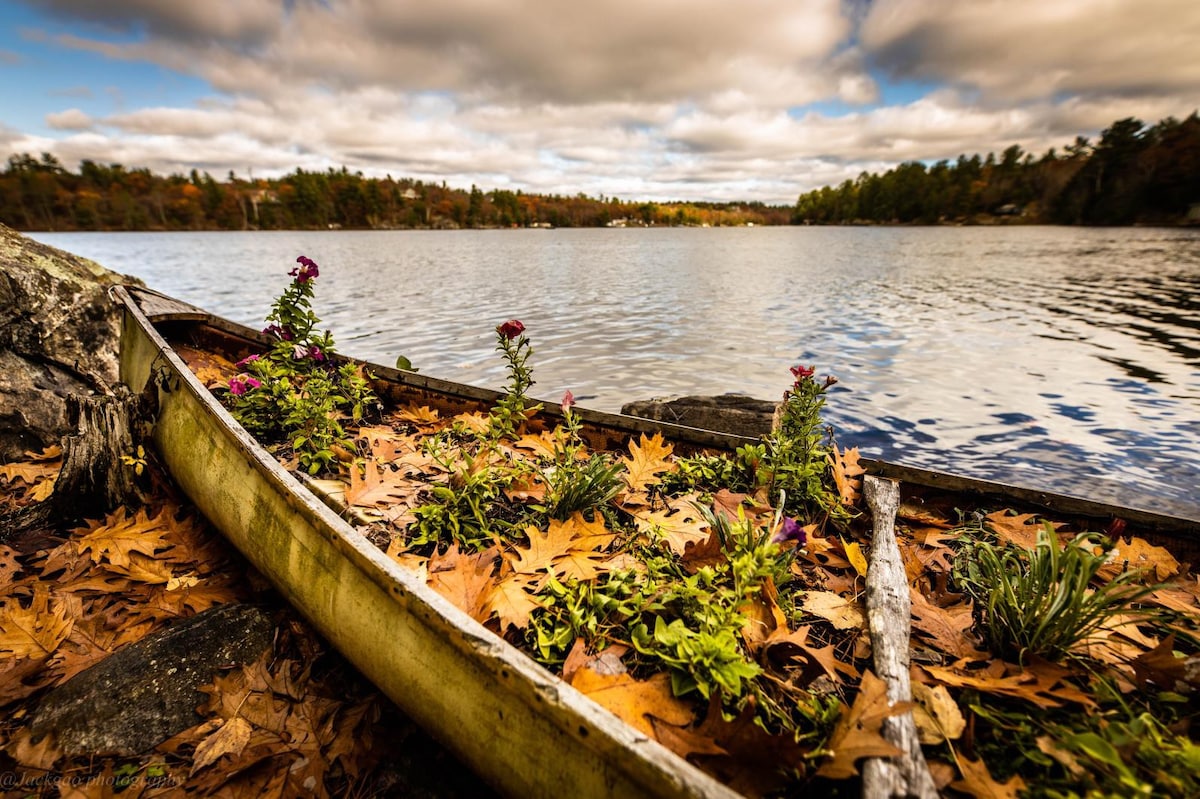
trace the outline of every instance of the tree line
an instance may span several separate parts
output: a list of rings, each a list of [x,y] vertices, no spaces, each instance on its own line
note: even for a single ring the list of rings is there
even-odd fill
[[[241,179],[231,171],[223,182],[202,171],[162,176],[145,169],[83,161],[78,172],[70,172],[52,155],[44,152],[39,159],[27,154],[12,155],[0,177],[0,222],[19,230],[142,230],[363,229],[651,226],[668,225],[720,226],[788,224],[792,209],[760,203],[662,203],[622,201],[616,198],[528,194],[520,191],[496,190],[486,193],[473,185],[469,191],[412,179],[370,178],[347,170],[307,171],[300,169],[279,179]]]
[[[77,173],[67,169],[52,155],[12,154],[0,176],[0,222],[20,230],[366,229],[651,226],[705,226],[874,223],[925,224],[1005,220],[1041,223],[1111,225],[1200,223],[1200,119],[1195,112],[1181,122],[1171,117],[1149,126],[1134,118],[1120,119],[1103,131],[1096,145],[1080,136],[1060,152],[1052,148],[1039,158],[1013,144],[998,156],[960,155],[956,161],[906,162],[882,174],[870,174],[800,195],[794,208],[760,203],[634,202],[604,197],[544,195],[505,190],[462,189],[413,179],[369,178],[345,168],[296,172],[275,179],[243,179],[231,172],[220,182],[204,171],[162,176],[145,169],[83,160]]]
[[[1098,143],[1079,136],[1060,153],[1054,147],[1038,158],[1013,144],[998,157],[991,153],[985,157],[960,155],[954,163],[942,159],[929,167],[920,162],[906,162],[882,174],[862,173],[857,179],[799,195],[792,221],[798,224],[895,223],[933,224],[951,222],[965,223],[1003,219],[1033,223],[1107,225],[1200,223],[1200,119],[1195,112],[1182,121],[1170,117],[1150,126],[1135,118],[1120,119],[1102,132]]]

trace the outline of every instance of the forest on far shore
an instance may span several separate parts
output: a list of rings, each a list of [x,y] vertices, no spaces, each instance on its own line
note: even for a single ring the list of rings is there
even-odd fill
[[[953,162],[906,162],[882,174],[864,173],[854,180],[802,194],[794,207],[751,202],[730,203],[622,201],[616,198],[528,194],[520,191],[465,189],[407,178],[369,178],[345,168],[309,172],[301,169],[279,178],[240,179],[232,172],[221,182],[206,172],[162,176],[145,169],[83,161],[77,173],[67,169],[52,155],[12,154],[0,176],[0,222],[23,231],[134,230],[361,229],[559,227],[715,226],[810,224],[915,224],[1007,222],[1100,225],[1157,224],[1200,224],[1200,119],[1195,111],[1182,122],[1170,117],[1151,126],[1131,117],[1114,122],[1093,145],[1086,137],[1037,157],[1014,144],[999,156],[961,155]]]
[[[1182,122],[1170,117],[1150,127],[1135,118],[1120,119],[1104,130],[1096,144],[1081,136],[1060,152],[1053,148],[1038,158],[1013,144],[999,156],[959,156],[955,162],[940,161],[928,167],[920,162],[906,162],[882,174],[863,173],[856,180],[802,194],[795,207],[794,222],[811,224],[971,222],[989,218],[1035,223],[1078,225],[1200,224],[1200,119],[1195,111]]]

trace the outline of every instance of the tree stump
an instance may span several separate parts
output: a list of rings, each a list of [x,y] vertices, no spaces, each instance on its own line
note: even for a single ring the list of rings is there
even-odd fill
[[[63,463],[51,496],[45,500],[0,518],[0,544],[8,544],[31,532],[90,516],[102,515],[122,505],[134,507],[144,504],[145,496],[137,484],[134,468],[122,460],[122,456],[132,456],[147,434],[152,414],[150,394],[136,396],[120,383],[112,394],[96,396],[67,396],[68,417],[76,432],[63,438]]]

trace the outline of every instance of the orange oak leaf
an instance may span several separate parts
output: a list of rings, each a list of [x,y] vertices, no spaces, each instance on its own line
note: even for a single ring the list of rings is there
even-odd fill
[[[1065,680],[1072,674],[1069,670],[1034,657],[1025,667],[995,661],[986,669],[969,669],[966,661],[959,661],[948,667],[924,665],[919,668],[924,670],[932,680],[953,687],[973,688],[982,692],[1022,699],[1042,707],[1060,707],[1068,701],[1088,707],[1096,705],[1093,698]]]
[[[910,702],[889,703],[886,683],[867,670],[863,675],[858,696],[851,707],[847,708],[843,705],[843,711],[826,746],[830,751],[830,759],[817,771],[818,775],[834,779],[845,779],[857,774],[856,761],[864,757],[894,757],[902,752],[882,736],[881,727],[886,718],[909,711],[914,705]]]
[[[128,516],[125,507],[120,507],[103,521],[89,528],[79,528],[72,533],[84,533],[76,541],[76,547],[80,554],[88,553],[93,561],[98,563],[103,559],[115,567],[129,567],[131,554],[136,552],[151,557],[155,552],[172,546],[163,536],[170,530],[165,510],[153,519],[149,518],[145,509],[138,510],[132,518]]]
[[[1035,513],[1011,515],[1004,509],[988,515],[986,519],[988,525],[995,533],[1001,542],[1007,542],[1032,551],[1036,547],[1038,533],[1045,527],[1043,523]],[[1051,542],[1055,543],[1057,539],[1051,536]]]
[[[861,476],[866,472],[859,462],[860,456],[857,446],[840,451],[835,443],[830,458],[831,469],[841,502],[845,505],[855,505],[861,497]]]
[[[427,425],[436,424],[439,420],[439,412],[435,409],[431,409],[427,406],[416,406],[414,403],[396,414],[396,418],[401,421],[408,422],[419,425]]]
[[[571,519],[564,521],[552,519],[545,532],[532,525],[526,527],[524,532],[529,540],[528,547],[514,546],[515,557],[509,559],[514,571],[523,574],[533,574],[544,571],[552,572],[553,561],[571,550],[576,532],[575,522]]]
[[[51,656],[63,641],[70,635],[74,622],[63,602],[51,600],[50,594],[44,585],[35,584],[32,597],[28,608],[23,608],[15,597],[8,598],[0,608],[0,653],[6,653],[15,658],[30,658],[43,659]]]
[[[1165,548],[1151,545],[1142,538],[1134,537],[1127,540],[1117,539],[1116,546],[1108,553],[1108,562],[1101,568],[1099,575],[1112,579],[1123,571],[1144,569],[1153,574],[1153,578],[1159,581],[1163,581],[1178,573],[1180,564]]]
[[[676,469],[675,463],[669,459],[674,446],[664,441],[661,433],[656,433],[653,437],[648,438],[645,434],[641,435],[640,444],[631,440],[629,444],[630,455],[623,457],[620,462],[627,468],[622,477],[631,490],[637,491],[659,482],[659,474]]]
[[[651,736],[655,734],[650,716],[669,723],[682,726],[693,720],[693,713],[688,704],[675,697],[672,691],[670,675],[659,673],[643,681],[637,680],[627,673],[602,674],[589,667],[576,669],[570,684],[584,694],[619,717],[629,725]]]
[[[522,630],[528,627],[531,612],[544,606],[534,595],[542,581],[538,576],[513,573],[496,583],[484,602],[484,610],[499,620],[501,633],[511,626]]]
[[[983,760],[971,761],[964,757],[959,757],[957,763],[963,778],[952,783],[950,787],[968,794],[977,799],[1016,799],[1026,785],[1020,775],[1015,775],[1003,784],[993,779]]]
[[[696,509],[678,506],[674,508],[661,511],[642,510],[634,514],[634,521],[639,531],[656,537],[664,541],[671,550],[681,556],[685,554],[689,545],[700,545],[710,538],[709,524]]]
[[[427,584],[477,621],[484,622],[492,615],[486,604],[494,584],[494,568],[498,555],[494,548],[475,554],[467,554],[459,552],[458,545],[454,544],[443,554],[433,553],[428,562]]]

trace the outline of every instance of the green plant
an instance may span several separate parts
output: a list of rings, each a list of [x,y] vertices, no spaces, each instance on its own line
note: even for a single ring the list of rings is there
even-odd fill
[[[273,305],[263,332],[274,341],[266,354],[249,356],[237,364],[243,371],[230,380],[226,401],[235,417],[250,433],[267,439],[285,438],[296,455],[300,469],[314,475],[328,468],[337,460],[337,449],[348,451],[353,449],[341,421],[347,419],[358,423],[375,399],[365,375],[352,364],[333,365],[334,343],[329,332],[315,333],[319,320],[310,307],[319,266],[310,259],[301,255],[296,261],[301,265],[289,272],[294,278]]]
[[[1083,532],[1061,546],[1048,522],[1039,531],[1033,551],[1009,545],[998,545],[983,539],[968,539],[955,556],[954,571],[957,581],[975,600],[976,626],[994,652],[1023,661],[1031,654],[1054,660],[1069,655],[1073,647],[1118,615],[1152,616],[1156,611],[1132,605],[1158,587],[1138,584],[1142,572],[1126,570],[1106,583],[1093,585],[1107,560],[1099,534]]]
[[[511,437],[526,419],[526,393],[534,383],[528,362],[533,350],[528,338],[524,333],[526,327],[518,320],[512,319],[496,327],[497,341],[496,350],[502,353],[508,365],[509,380],[506,392],[490,413],[493,435],[497,439]]]
[[[830,464],[831,448],[827,442],[831,434],[820,418],[827,390],[838,381],[830,375],[817,382],[812,367],[796,366],[791,370],[795,379],[793,385],[784,395],[777,428],[764,437],[761,457],[755,457],[758,453],[747,452],[742,457],[755,463],[755,484],[766,488],[771,502],[780,504],[780,498],[786,496],[786,506],[780,505],[790,515],[799,515],[812,519],[824,514],[842,521],[850,516],[831,484]]]
[[[608,502],[613,499],[622,487],[620,476],[625,467],[601,452],[584,455],[585,447],[579,435],[580,421],[573,409],[574,398],[568,390],[562,400],[563,423],[553,431],[554,448],[552,462],[541,472],[547,488],[545,503],[538,508],[552,518],[564,520],[577,512],[589,513],[604,509]]]

